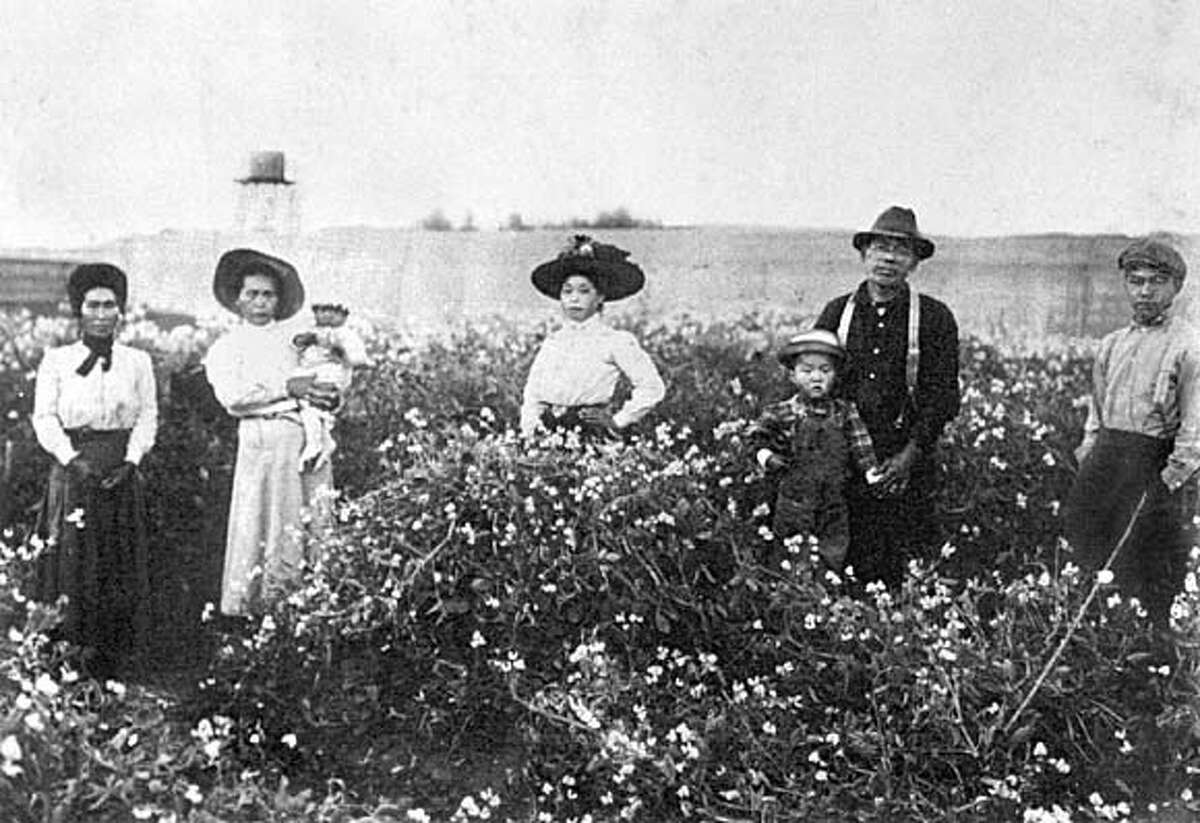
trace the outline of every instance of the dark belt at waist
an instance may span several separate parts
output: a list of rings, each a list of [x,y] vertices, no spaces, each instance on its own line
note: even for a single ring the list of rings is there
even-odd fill
[[[299,412],[295,409],[291,410],[261,414],[241,415],[238,420],[283,420],[295,423],[299,423]]]
[[[127,439],[131,433],[130,429],[101,430],[88,428],[78,428],[74,429],[66,429],[65,432],[71,441],[73,446],[77,446],[82,443]]]
[[[1140,433],[1101,427],[1097,434],[1097,447],[1116,448],[1125,451],[1152,455],[1164,460],[1170,453],[1174,446],[1174,438],[1162,438]]]

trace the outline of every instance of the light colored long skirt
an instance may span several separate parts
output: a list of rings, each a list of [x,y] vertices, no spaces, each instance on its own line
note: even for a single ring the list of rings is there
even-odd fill
[[[313,472],[301,473],[300,455],[304,445],[304,432],[298,421],[280,418],[246,418],[239,422],[238,447],[229,515],[220,611],[230,615],[255,614],[279,596],[285,596],[298,580],[307,557],[304,532],[328,528],[332,490],[332,471],[328,462]]]

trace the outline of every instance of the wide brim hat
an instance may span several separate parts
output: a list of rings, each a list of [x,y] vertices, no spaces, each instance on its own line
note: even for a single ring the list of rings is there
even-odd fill
[[[224,253],[218,261],[213,280],[213,293],[220,304],[231,311],[240,314],[237,304],[245,275],[266,272],[275,275],[279,283],[280,292],[276,318],[282,320],[294,316],[304,304],[305,291],[295,267],[283,260],[252,249],[235,249]]]
[[[837,335],[827,330],[814,329],[796,335],[789,339],[778,351],[777,356],[780,363],[789,368],[800,355],[808,353],[817,353],[827,355],[834,358],[840,363],[846,359],[846,352]]]
[[[566,279],[573,275],[583,275],[593,282],[607,302],[626,298],[640,291],[645,283],[645,275],[638,266],[628,261],[629,252],[612,245],[596,242],[586,235],[576,235],[568,246],[554,259],[536,267],[531,274],[531,280],[538,291],[554,299],[559,299],[562,286]]]
[[[84,263],[72,270],[68,278],[67,289],[69,301],[75,315],[80,312],[84,297],[89,290],[96,288],[107,288],[112,290],[122,311],[126,308],[128,289],[127,278],[124,272],[116,266],[105,263]]]
[[[856,233],[853,238],[853,246],[861,253],[872,239],[878,237],[901,239],[907,241],[912,245],[915,254],[919,260],[927,259],[934,254],[935,244],[919,232],[915,215],[911,209],[892,205],[880,215],[869,230]]]

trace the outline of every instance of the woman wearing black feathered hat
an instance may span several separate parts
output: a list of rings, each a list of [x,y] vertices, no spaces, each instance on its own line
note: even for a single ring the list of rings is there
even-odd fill
[[[631,333],[611,328],[603,319],[603,304],[632,296],[642,288],[646,279],[640,268],[627,260],[628,252],[611,245],[596,242],[586,235],[577,235],[555,259],[538,266],[530,275],[535,289],[560,303],[565,324],[546,338],[536,356],[526,383],[520,419],[521,433],[528,438],[541,430],[578,428],[590,436],[612,436],[638,421],[663,399],[666,388],[652,360]],[[633,386],[630,398],[615,412],[610,408],[617,382],[623,374]]]
[[[127,301],[126,275],[115,266],[100,263],[79,265],[69,276],[68,296],[81,333],[78,342],[47,350],[38,369],[32,423],[38,442],[54,458],[38,530],[46,543],[39,561],[37,598],[50,603],[65,595],[68,599],[59,634],[81,648],[84,673],[101,679],[113,676],[140,648],[148,628],[149,584],[144,490],[137,466],[154,443],[157,426],[156,384],[149,355],[114,341]]]

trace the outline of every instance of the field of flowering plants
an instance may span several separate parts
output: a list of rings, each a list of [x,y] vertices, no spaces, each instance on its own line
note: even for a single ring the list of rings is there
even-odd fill
[[[964,409],[942,442],[941,550],[911,561],[904,586],[894,590],[812,573],[803,541],[779,542],[768,530],[771,491],[741,440],[747,420],[788,391],[769,348],[806,318],[754,315],[733,323],[625,319],[661,367],[668,398],[628,441],[585,448],[559,440],[524,445],[513,433],[524,375],[544,330],[490,320],[418,341],[386,330],[370,333],[375,365],[361,373],[339,424],[336,477],[343,494],[337,530],[312,547],[315,564],[289,599],[246,630],[209,618],[218,583],[235,429],[206,396],[195,366],[218,330],[183,326],[166,333],[145,320],[129,322],[123,335],[155,356],[163,409],[158,445],[143,467],[153,494],[155,650],[144,671],[102,684],[79,679],[43,637],[55,611],[22,595],[38,546],[28,536],[46,466],[28,428],[33,372],[42,349],[71,334],[66,321],[7,318],[0,386],[5,444],[0,606],[0,819],[18,821],[459,821],[1190,820],[1200,813],[1200,598],[1193,574],[1174,611],[1179,640],[1169,653],[1152,636],[1135,607],[1105,588],[1055,659],[1072,619],[1092,587],[1060,540],[1060,505],[1071,482],[1090,362],[1086,352],[1010,353],[971,339],[962,348]]]

